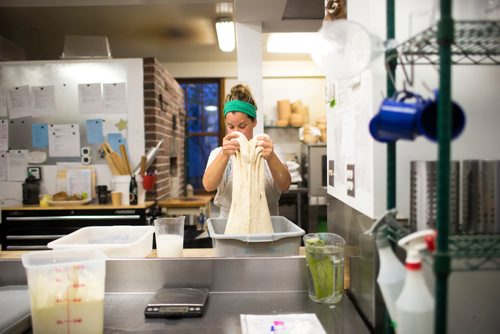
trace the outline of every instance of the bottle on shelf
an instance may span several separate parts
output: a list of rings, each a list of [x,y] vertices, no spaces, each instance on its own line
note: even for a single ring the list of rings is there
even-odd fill
[[[367,234],[375,234],[375,240],[379,257],[379,270],[377,278],[377,282],[379,286],[388,312],[392,322],[392,326],[396,329],[396,308],[395,306],[396,300],[402,290],[406,275],[405,268],[394,252],[385,234],[385,229],[392,224],[398,224],[395,217],[397,212],[394,208],[386,212],[382,217],[375,221],[371,228],[364,233]]]
[[[138,187],[135,175],[132,175],[131,178],[129,190],[130,204],[133,205],[137,205],[138,203]]]
[[[398,245],[406,250],[407,254],[405,265],[407,272],[405,281],[401,293],[396,301],[397,333],[406,334],[417,334],[432,333],[434,329],[434,315],[435,305],[434,298],[427,287],[422,270],[422,260],[420,252],[425,249],[434,250],[434,243],[435,231],[431,229],[414,232],[398,241]]]

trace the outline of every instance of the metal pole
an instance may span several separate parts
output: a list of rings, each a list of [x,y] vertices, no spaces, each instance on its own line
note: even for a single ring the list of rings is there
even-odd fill
[[[451,130],[451,46],[453,39],[453,20],[451,16],[452,0],[440,0],[440,6],[441,18],[438,25],[438,34],[437,38],[439,46],[440,68],[440,79],[438,109],[438,169],[437,228],[438,232],[437,239],[437,248],[435,256],[434,269],[436,276],[436,284],[435,333],[446,333],[447,329],[447,312],[448,278],[450,271],[450,258],[448,252],[448,244],[450,213],[450,152]]]
[[[387,143],[387,209],[391,209],[396,207],[396,142]],[[391,40],[395,38],[395,0],[386,0],[387,11],[386,22],[386,36],[387,40]],[[391,73],[387,73],[386,80],[387,96],[391,96],[395,93],[395,88],[390,76],[395,79],[395,71],[397,64],[396,57],[391,56],[397,51],[393,50],[388,50],[385,55],[386,59],[390,59],[388,69]],[[384,333],[391,334],[389,333],[394,333],[390,317],[386,309],[384,313]]]

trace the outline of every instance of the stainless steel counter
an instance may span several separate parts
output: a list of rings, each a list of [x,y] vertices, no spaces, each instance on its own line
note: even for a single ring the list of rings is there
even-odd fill
[[[345,294],[341,302],[332,306],[312,302],[307,298],[304,256],[280,258],[216,258],[108,260],[106,271],[105,322],[105,333],[154,333],[158,332],[182,334],[201,333],[241,333],[240,314],[316,313],[327,333],[370,333]],[[166,319],[148,319],[144,317],[144,309],[154,292],[161,287],[202,287],[210,289],[206,313],[200,318]],[[0,260],[0,286],[26,284],[24,270],[19,260]]]

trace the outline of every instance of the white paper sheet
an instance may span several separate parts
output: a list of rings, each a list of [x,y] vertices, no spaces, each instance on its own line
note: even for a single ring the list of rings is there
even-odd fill
[[[241,314],[240,317],[242,334],[286,333],[293,334],[327,334],[315,313],[298,313],[296,314],[277,314],[261,315]]]
[[[7,103],[6,90],[0,87],[0,117],[7,117]]]
[[[9,131],[9,124],[8,120],[0,120],[0,151],[7,151],[9,148],[9,134],[8,129]]]
[[[7,169],[7,181],[23,181],[27,178],[28,156],[29,150],[10,150],[7,155],[8,156]]]
[[[32,117],[48,117],[56,115],[55,104],[55,93],[54,86],[32,86],[31,89],[31,97]]]
[[[128,123],[126,115],[118,115],[105,115],[103,118],[103,135],[106,136],[112,133],[122,133],[123,138],[127,138],[128,128]]]
[[[15,87],[8,89],[7,94],[7,101],[9,113],[10,118],[13,119],[27,117],[31,116],[30,99],[30,88],[27,84],[26,86]]]
[[[54,157],[69,157],[80,156],[80,133],[78,124],[49,124],[49,156]]]
[[[7,180],[8,161],[8,157],[7,152],[0,152],[0,181],[4,181]]]
[[[81,195],[85,192],[88,196],[87,199],[92,199],[92,184],[91,180],[92,170],[88,169],[67,169],[67,192],[70,196],[74,194]]]
[[[114,113],[127,113],[127,108],[126,83],[109,83],[107,84],[103,84],[103,111],[105,114]]]
[[[102,111],[102,104],[101,83],[90,83],[88,84],[78,84],[79,100],[79,112],[82,114],[100,114]]]

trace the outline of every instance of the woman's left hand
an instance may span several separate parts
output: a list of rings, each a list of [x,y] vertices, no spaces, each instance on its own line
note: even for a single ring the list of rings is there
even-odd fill
[[[262,147],[262,157],[267,160],[273,153],[274,149],[274,145],[272,140],[269,136],[265,134],[261,134],[256,137],[257,141],[257,147]]]

